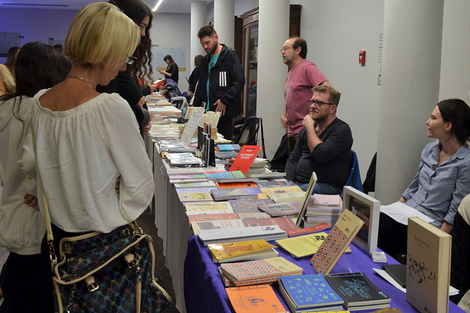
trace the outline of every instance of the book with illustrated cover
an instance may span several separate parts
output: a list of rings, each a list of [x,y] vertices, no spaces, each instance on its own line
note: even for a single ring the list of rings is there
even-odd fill
[[[258,187],[248,187],[246,188],[228,188],[212,190],[211,191],[214,200],[218,201],[225,200],[248,199],[258,199],[258,194],[262,193]]]
[[[361,272],[351,273],[329,274],[325,275],[325,279],[329,284],[344,301],[344,307],[349,310],[353,310],[378,309],[390,306],[391,298],[382,291],[369,280],[365,274]]]
[[[187,202],[212,201],[213,199],[210,192],[206,191],[202,191],[200,192],[178,192],[177,194],[181,202]]]
[[[281,293],[292,312],[321,311],[341,310],[343,307],[344,300],[332,289],[322,274],[313,274],[311,275],[295,275],[283,276],[278,278]]]
[[[243,222],[239,219],[235,219],[233,220],[222,220],[204,221],[200,221],[192,222],[191,225],[194,235],[198,234],[200,230],[219,229],[235,228],[244,227],[244,226]]]
[[[352,241],[364,223],[362,220],[357,217],[349,210],[345,210],[333,227],[331,232],[327,236],[322,244],[310,261],[316,273],[323,274],[329,274],[334,266]]]
[[[257,181],[258,186],[261,188],[279,187],[286,186],[297,186],[297,184],[291,181],[284,179],[268,179],[266,180],[261,180]]]
[[[275,258],[270,258],[253,261],[230,263],[225,263],[220,266],[223,273],[235,286],[239,286],[259,284],[271,283],[276,281],[278,277],[285,275],[301,275],[304,269],[281,257],[273,257]]]
[[[300,192],[304,193],[304,191],[297,185],[293,186],[285,186],[277,187],[261,188],[261,191],[266,194],[269,195],[275,193],[287,193]]]
[[[233,172],[225,171],[217,171],[213,172],[204,172],[205,178],[215,181],[221,181],[219,182],[228,181],[235,181],[240,180],[246,178],[244,174],[240,171],[231,171]]]
[[[208,180],[204,174],[198,173],[194,173],[192,174],[170,174],[168,175],[170,184],[171,183],[182,183],[197,182],[208,181]]]
[[[240,261],[256,260],[266,258],[275,257],[279,254],[274,249],[276,246],[269,244],[265,239],[259,239],[255,240],[241,241],[216,244],[209,244],[208,247],[215,263],[222,263]]]
[[[199,231],[198,236],[205,245],[216,243],[220,243],[227,242],[247,240],[262,239],[269,241],[287,238],[286,232],[281,229],[276,225],[271,226],[266,226],[244,227],[239,228],[219,229],[215,229],[203,230]]]
[[[291,218],[287,217],[279,217],[275,218],[261,218],[243,219],[242,221],[243,223],[246,227],[261,226],[277,225],[282,229],[287,232],[288,231],[299,229],[299,227],[293,222]]]
[[[319,194],[315,194],[311,199],[311,204],[310,202],[309,206],[318,207],[340,207],[341,205],[340,195],[335,195]]]
[[[194,214],[188,215],[188,217],[189,223],[196,222],[208,221],[221,220],[234,220],[239,219],[238,214],[234,213],[222,213],[218,214]]]
[[[410,217],[408,221],[407,253],[406,284],[406,300],[418,310],[423,313],[443,313],[448,312],[449,298],[450,272],[451,242],[452,238],[449,234],[426,222],[417,217]]]
[[[269,199],[246,199],[244,200],[229,200],[230,205],[231,205],[234,212],[239,213],[251,213],[262,212],[258,210],[258,205],[265,204],[273,204],[274,202],[273,200]]]
[[[299,201],[291,201],[293,202],[288,202],[278,203],[263,205],[258,205],[258,209],[269,214],[270,216],[274,217],[292,215],[297,215],[301,209],[302,205]]]
[[[226,288],[226,291],[232,305],[236,313],[289,313],[284,307],[277,297],[274,291],[270,285],[266,284],[262,285]]]
[[[238,170],[245,174],[247,173],[260,150],[261,146],[260,146],[245,145],[241,147],[240,151],[235,159],[233,163],[230,167],[230,171],[236,171]]]
[[[218,151],[222,152],[233,151],[240,151],[241,148],[239,144],[218,144],[216,147]]]

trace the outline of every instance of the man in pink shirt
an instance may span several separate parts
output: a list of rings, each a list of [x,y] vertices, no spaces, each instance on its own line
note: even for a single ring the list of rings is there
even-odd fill
[[[305,116],[309,114],[310,106],[308,102],[312,96],[312,88],[318,85],[322,85],[332,86],[327,79],[318,69],[314,63],[306,60],[307,52],[307,42],[303,39],[298,37],[294,37],[288,39],[284,44],[281,52],[284,63],[288,66],[289,70],[286,81],[284,95],[285,93],[286,106],[285,110],[281,116],[281,121],[286,129],[288,136],[288,155],[293,151],[298,134],[302,128],[302,122]]]

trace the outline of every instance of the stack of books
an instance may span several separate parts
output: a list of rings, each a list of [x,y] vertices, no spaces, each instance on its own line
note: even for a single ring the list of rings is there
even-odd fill
[[[221,273],[235,286],[240,286],[271,283],[277,281],[278,278],[285,275],[302,275],[303,269],[281,257],[273,257],[275,258],[270,258],[253,261],[221,264],[220,269]]]
[[[211,190],[212,195],[215,201],[231,200],[248,199],[258,199],[258,194],[262,193],[259,187],[246,187],[244,188],[227,188],[221,189]]]
[[[307,208],[306,217],[307,223],[312,224],[316,224],[325,222],[326,224],[334,225],[342,213],[342,203],[341,199],[339,195],[333,195],[315,194],[312,198]]]
[[[297,216],[302,206],[302,203],[298,201],[291,201],[293,202],[288,202],[268,204],[262,204],[258,205],[258,209],[261,211],[268,213],[271,217],[288,216]]]
[[[286,232],[276,225],[271,226],[265,226],[243,227],[238,228],[218,229],[213,229],[201,230],[198,232],[198,236],[204,245],[227,242],[249,240],[260,239],[264,239],[268,241],[276,240],[280,239],[287,238]]]
[[[265,239],[259,239],[257,240],[242,241],[208,245],[212,258],[215,263],[223,263],[241,261],[257,260],[267,258],[276,257],[279,253],[274,249],[276,246],[269,244]]]
[[[325,279],[329,284],[344,301],[344,306],[347,310],[354,311],[376,309],[384,308],[390,306],[391,298],[371,282],[364,273],[360,272],[354,273],[331,274],[325,275]]]
[[[330,286],[321,273],[312,275],[295,275],[283,276],[278,279],[281,293],[292,312],[321,311],[333,311],[342,310],[344,301]]]
[[[194,167],[203,166],[203,164],[200,158],[198,158],[193,154],[188,152],[182,153],[174,153],[170,152],[165,154],[166,157],[169,161],[171,166],[178,167]]]
[[[305,195],[305,192],[301,190],[299,186],[286,186],[284,187],[279,187],[261,188],[261,191],[265,194],[276,203],[288,202],[297,201],[302,202]]]

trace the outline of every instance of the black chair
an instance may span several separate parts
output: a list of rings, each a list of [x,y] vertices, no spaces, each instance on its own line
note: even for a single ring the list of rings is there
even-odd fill
[[[263,158],[266,158],[265,149],[263,128],[262,119],[259,117],[252,116],[247,119],[242,128],[234,140],[234,144],[239,144],[240,146],[247,145],[257,145],[258,141],[261,141],[261,145],[263,153]],[[261,131],[260,140],[258,135],[259,131]]]

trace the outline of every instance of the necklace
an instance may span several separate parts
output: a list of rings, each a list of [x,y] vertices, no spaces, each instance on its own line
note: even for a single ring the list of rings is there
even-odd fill
[[[77,79],[81,81],[86,83],[87,84],[93,89],[94,89],[94,86],[87,80],[81,77],[74,75],[67,75],[66,78],[72,78]]]

